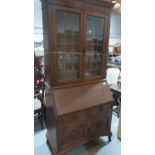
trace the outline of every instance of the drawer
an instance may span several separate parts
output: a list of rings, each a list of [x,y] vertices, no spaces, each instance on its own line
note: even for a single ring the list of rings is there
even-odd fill
[[[86,115],[85,113],[87,112],[83,111],[80,111],[82,112],[77,112],[63,116],[62,116],[61,120],[62,124],[71,123],[71,122],[80,121],[84,119],[85,119]]]
[[[78,142],[83,140],[85,137],[85,131],[86,127],[85,124],[69,124],[71,125],[62,126],[62,141],[63,147],[65,147],[69,145],[71,145]]]
[[[108,117],[107,116],[101,117],[102,116],[93,118],[90,119],[88,125],[89,123],[88,128],[88,135],[91,136],[89,135],[93,136],[102,135],[103,133],[103,136],[106,132],[108,127]]]
[[[87,113],[88,117],[92,117],[100,115],[107,115],[109,112],[109,110],[110,112],[112,107],[111,104],[104,104],[106,105],[102,105],[95,107],[94,107],[90,109],[88,109]]]

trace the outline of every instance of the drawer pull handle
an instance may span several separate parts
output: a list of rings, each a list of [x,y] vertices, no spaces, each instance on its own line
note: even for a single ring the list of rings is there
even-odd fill
[[[102,112],[103,111],[103,107],[99,107],[99,111]]]
[[[70,135],[71,137],[75,137],[77,135],[77,131],[75,130],[73,130]]]
[[[97,122],[96,126],[97,128],[101,128],[103,126],[103,122],[101,120]]]

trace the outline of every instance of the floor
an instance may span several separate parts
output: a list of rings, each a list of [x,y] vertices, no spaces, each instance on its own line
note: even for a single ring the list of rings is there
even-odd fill
[[[113,114],[112,119],[112,123],[111,130],[113,135],[112,136],[112,141],[110,142],[108,142],[108,138],[106,137],[100,137],[100,138],[85,145],[82,145],[65,154],[66,155],[121,155],[121,144],[120,140],[117,139],[117,134],[118,120],[119,120],[117,116]],[[35,117],[34,121],[35,125],[34,126],[34,155],[52,155],[52,154],[49,149],[47,144],[46,143],[46,129],[44,123],[42,125]]]

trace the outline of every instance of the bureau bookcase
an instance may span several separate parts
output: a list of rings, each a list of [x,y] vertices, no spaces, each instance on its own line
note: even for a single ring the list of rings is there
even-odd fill
[[[112,3],[111,0],[42,0],[43,29],[44,35],[45,68],[45,75],[46,89],[49,89],[47,97],[48,103],[46,106],[47,138],[48,143],[54,154],[62,154],[78,145],[83,144],[97,137],[105,135],[109,136],[109,141],[111,136],[110,126],[111,122],[112,106],[113,98],[108,86],[104,85],[102,81],[106,76],[106,69],[108,53],[109,30],[110,26],[110,19]]]

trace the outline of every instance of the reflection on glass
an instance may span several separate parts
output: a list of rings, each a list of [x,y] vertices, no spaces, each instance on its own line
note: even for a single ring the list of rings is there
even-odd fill
[[[103,36],[104,22],[104,18],[102,17],[88,16],[87,19],[87,25],[86,42],[86,69],[85,76],[87,77],[91,77],[102,74],[101,73],[101,69],[103,57],[102,53],[103,49]]]
[[[80,77],[80,57],[78,53],[79,53],[80,39],[80,15],[77,13],[73,13],[62,11],[57,11],[56,15],[57,17],[57,45],[58,59],[57,63],[58,69],[58,81],[62,81],[61,82],[65,81],[74,80],[78,80]]]

